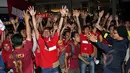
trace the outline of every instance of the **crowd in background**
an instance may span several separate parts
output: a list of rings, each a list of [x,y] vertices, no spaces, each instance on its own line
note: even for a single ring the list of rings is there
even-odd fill
[[[21,23],[17,22],[14,21],[18,19],[18,17],[14,18],[10,18],[10,20],[12,27],[5,27],[1,20],[0,25],[0,35],[1,33],[0,48],[1,52],[0,59],[0,73],[130,73],[130,59],[129,57],[130,53],[129,49],[130,29],[130,21],[125,21],[118,19],[118,15],[112,16],[111,13],[108,13],[103,10],[99,10],[98,12],[93,13],[89,13],[85,10],[77,10],[69,11],[69,10],[66,6],[62,6],[59,13],[55,14],[51,14],[48,18],[42,18],[42,16],[35,14],[37,13],[34,8],[34,7],[29,6],[28,9],[23,11],[23,20],[25,20]]]

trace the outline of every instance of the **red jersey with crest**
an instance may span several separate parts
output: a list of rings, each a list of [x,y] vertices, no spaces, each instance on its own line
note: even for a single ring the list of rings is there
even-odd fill
[[[88,40],[87,41],[87,36],[83,34],[80,34],[81,43],[80,47],[81,49],[80,54],[85,53],[89,55],[90,55],[94,52],[94,48],[92,43]]]
[[[59,38],[59,34],[56,32],[54,36],[51,38],[43,38],[40,36],[38,40],[39,47],[40,47],[41,58],[41,62],[40,65],[41,63],[40,67],[43,68],[52,68],[54,63],[58,61],[59,56],[58,55],[58,50],[56,46]],[[45,44],[46,41],[46,46]]]

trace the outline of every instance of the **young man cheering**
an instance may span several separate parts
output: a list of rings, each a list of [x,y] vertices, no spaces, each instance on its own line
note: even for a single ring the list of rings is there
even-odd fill
[[[56,33],[51,37],[51,35],[50,30],[47,28],[44,29],[43,34],[43,39],[41,36],[37,28],[35,14],[37,13],[35,12],[33,7],[29,7],[29,11],[32,17],[32,21],[33,23],[34,29],[36,36],[36,37],[38,41],[39,46],[40,48],[41,58],[42,62],[41,60],[41,65],[40,67],[42,68],[42,72],[40,73],[59,73],[58,69],[59,63],[58,50],[56,46],[59,38],[59,34],[62,26],[63,20],[63,18],[66,14],[68,9],[65,7],[64,7],[60,10],[61,16],[58,29],[57,28],[57,32],[55,29]]]
[[[9,55],[8,67],[9,69],[13,69],[14,73],[33,73],[33,68],[32,53],[32,46],[31,35],[31,31],[29,23],[30,15],[29,17],[28,11],[25,12],[24,10],[24,17],[26,28],[26,32],[27,36],[25,42],[26,43],[23,43],[23,39],[22,35],[18,34],[14,34],[11,38],[11,41],[14,48],[14,50],[10,56]]]

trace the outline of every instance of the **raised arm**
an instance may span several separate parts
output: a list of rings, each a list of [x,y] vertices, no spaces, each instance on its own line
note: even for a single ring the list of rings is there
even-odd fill
[[[52,27],[51,18],[48,18],[47,22],[46,27]]]
[[[55,33],[58,28],[58,25],[56,24],[54,24],[52,33],[52,37],[53,37]]]
[[[81,15],[82,20],[83,18],[83,25],[87,25],[86,22],[86,18],[88,15],[87,10],[86,12],[82,12]]]
[[[116,23],[117,28],[119,25],[118,18],[117,14],[115,17]]]
[[[27,35],[26,40],[32,41],[31,40],[31,29],[29,23],[30,16],[29,15],[27,10],[22,12],[24,12],[24,16],[23,14],[24,18],[24,19],[26,27],[26,33]]]
[[[100,22],[102,17],[104,13],[104,11],[103,9],[100,13],[99,11],[99,16],[98,20],[96,24],[97,26],[97,24],[100,25]]]
[[[32,52],[35,52],[39,45],[38,44],[36,38],[35,32],[33,30],[32,32],[32,37],[33,43]]]
[[[113,44],[114,39],[107,33],[109,32],[104,31],[102,27],[101,26],[97,24],[95,27],[99,30],[101,31],[102,37],[103,37],[111,44]]]
[[[93,42],[100,48],[101,48],[106,52],[110,51],[111,50],[113,49],[108,46],[102,43],[98,42],[97,37],[98,36],[96,36],[92,34],[92,35],[87,36],[89,40]]]
[[[40,16],[36,16],[37,26],[38,29],[41,24],[43,19],[41,16]]]
[[[36,10],[35,12],[34,7],[29,7],[28,10],[29,8],[29,12],[32,17],[32,19],[34,30],[35,34],[37,39],[39,39],[39,32],[37,27],[36,16],[35,18]]]
[[[104,20],[103,23],[102,27],[104,28],[105,25],[110,15],[108,12],[107,15],[106,15]]]
[[[42,32],[43,32],[44,29],[42,24],[41,21],[39,26]]]
[[[10,18],[10,21],[13,26],[14,30],[15,31],[16,31],[16,27],[14,18]]]
[[[78,26],[78,30],[79,34],[82,33],[81,30],[81,26],[79,20],[80,11],[76,10],[73,11],[73,16],[77,17],[76,18],[76,21]]]
[[[13,17],[9,19],[11,20],[10,21],[13,26],[14,30],[14,32],[18,32],[17,31],[19,24],[17,21],[16,23]],[[15,19],[18,20],[18,17]]]
[[[61,8],[63,9],[60,9],[61,16],[58,29],[57,31],[60,35],[60,33],[62,27],[63,21],[63,17],[67,14],[68,10],[66,6],[64,7]]]
[[[108,20],[107,27],[106,31],[107,30],[109,30],[109,26],[110,26],[112,19],[113,21],[112,15],[111,15]]]

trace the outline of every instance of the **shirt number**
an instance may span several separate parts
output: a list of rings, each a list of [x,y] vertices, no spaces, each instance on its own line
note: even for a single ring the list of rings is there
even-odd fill
[[[16,72],[19,72],[19,69],[20,68],[21,71],[22,69],[22,61],[20,60],[18,60],[16,64],[16,61],[13,61],[13,63],[15,66]],[[18,67],[19,65],[19,67],[18,69]],[[17,64],[18,64],[18,65],[17,65]]]

